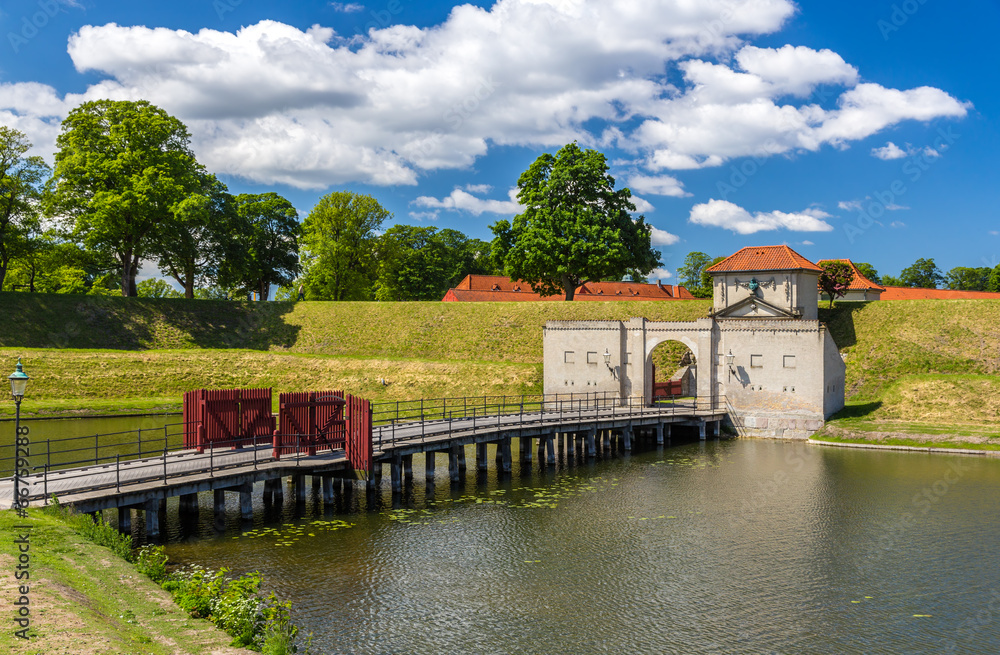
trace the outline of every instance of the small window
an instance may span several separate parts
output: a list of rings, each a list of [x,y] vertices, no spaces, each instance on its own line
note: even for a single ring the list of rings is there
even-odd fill
[[[598,359],[598,352],[587,352],[587,363],[596,365],[598,362],[597,357]]]
[[[571,364],[575,362],[574,351],[565,351],[564,356],[564,363]]]
[[[785,355],[783,358],[783,364],[784,368],[796,368],[796,359],[794,355]]]
[[[751,362],[751,368],[762,368],[763,364],[763,356],[759,354],[752,354],[750,358]]]

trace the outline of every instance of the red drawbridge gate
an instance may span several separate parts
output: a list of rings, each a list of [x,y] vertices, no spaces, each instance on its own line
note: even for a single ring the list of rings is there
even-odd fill
[[[274,458],[297,453],[313,455],[320,451],[343,449],[355,470],[370,471],[373,457],[372,428],[372,413],[370,401],[353,396],[342,391],[285,393],[279,396],[279,414],[276,420],[272,413],[272,389],[236,389],[232,390],[197,390],[184,394],[185,448],[203,452],[205,447],[239,447],[264,443],[272,443]]]

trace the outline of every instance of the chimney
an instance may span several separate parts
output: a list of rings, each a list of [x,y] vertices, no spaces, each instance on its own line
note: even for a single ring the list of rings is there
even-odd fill
[[[657,285],[660,290],[664,292],[669,296],[673,296],[673,295],[668,285],[665,287],[662,283],[662,279],[658,279],[657,281]]]

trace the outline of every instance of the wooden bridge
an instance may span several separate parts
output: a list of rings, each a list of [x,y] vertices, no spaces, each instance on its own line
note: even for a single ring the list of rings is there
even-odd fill
[[[283,395],[278,417],[262,417],[262,390],[241,390],[250,401],[240,406],[241,389],[187,398],[183,422],[156,431],[154,436],[137,432],[36,442],[27,461],[20,461],[22,498],[32,504],[46,503],[53,497],[83,513],[118,508],[120,530],[131,530],[131,509],[145,511],[147,538],[158,539],[168,497],[180,496],[180,511],[197,508],[199,492],[213,491],[217,524],[225,512],[226,491],[239,493],[242,518],[251,519],[253,485],[262,481],[264,505],[284,502],[283,478],[292,478],[296,502],[305,503],[307,475],[327,503],[359,479],[365,479],[370,493],[381,488],[383,466],[389,466],[392,492],[399,492],[413,476],[413,455],[424,454],[425,476],[433,481],[438,453],[447,455],[451,482],[460,482],[466,469],[466,446],[474,446],[477,470],[487,470],[491,443],[498,473],[509,474],[512,469],[512,443],[516,438],[521,466],[532,465],[536,446],[539,466],[555,465],[557,450],[568,458],[588,458],[631,450],[638,439],[668,444],[675,425],[696,428],[700,438],[718,437],[727,414],[725,399],[664,399],[648,407],[598,393],[546,397],[538,395],[439,399],[368,405],[341,392]],[[13,505],[13,478],[0,479],[0,508]],[[212,413],[213,404],[226,410]]]

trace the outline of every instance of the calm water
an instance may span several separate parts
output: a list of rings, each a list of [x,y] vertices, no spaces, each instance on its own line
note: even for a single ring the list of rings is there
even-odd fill
[[[209,499],[202,499],[201,524],[182,530],[171,509],[171,560],[264,573],[265,586],[294,603],[296,621],[314,636],[322,653],[1000,653],[1000,524],[1000,460],[844,450],[766,441],[728,441],[678,446],[621,459],[560,467],[551,474],[516,472],[510,482],[470,474],[462,488],[453,491],[442,472],[433,490],[418,482],[395,510],[387,493],[368,512],[363,492],[325,516],[315,496],[296,520],[294,507],[257,512],[253,526],[240,526],[234,505],[225,535],[212,536]]]

